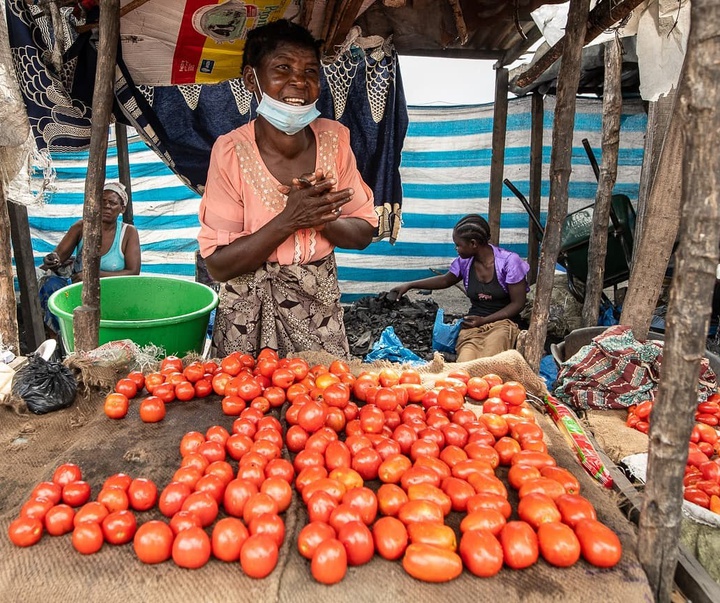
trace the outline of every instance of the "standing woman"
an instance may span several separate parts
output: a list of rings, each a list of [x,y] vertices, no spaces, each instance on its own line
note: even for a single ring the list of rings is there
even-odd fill
[[[242,72],[245,86],[258,100],[257,119],[218,138],[213,146],[207,180],[199,212],[201,227],[197,240],[211,276],[222,283],[211,354],[222,357],[236,350],[256,355],[264,346],[277,350],[282,357],[301,350],[322,350],[347,359],[349,348],[344,328],[334,248],[364,249],[371,241],[378,223],[371,191],[359,173],[349,142],[349,130],[336,121],[319,118],[315,105],[319,96],[320,60],[318,43],[307,30],[284,19],[250,31],[245,45]]]
[[[453,230],[453,240],[459,257],[454,260],[446,274],[400,285],[392,290],[401,296],[411,289],[426,289],[435,290],[448,288],[462,280],[471,305],[468,314],[464,317],[456,345],[457,361],[462,362],[493,355],[514,348],[519,332],[518,317],[525,304],[528,287],[526,277],[530,266],[515,253],[490,244],[490,229],[486,220],[478,214],[469,214],[459,220]]]

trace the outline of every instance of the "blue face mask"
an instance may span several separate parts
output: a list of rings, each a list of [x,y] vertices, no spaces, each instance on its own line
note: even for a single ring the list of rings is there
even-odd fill
[[[316,119],[320,114],[316,107],[316,101],[310,105],[298,106],[290,105],[277,100],[266,94],[262,93],[256,73],[253,69],[257,86],[261,96],[257,109],[257,113],[262,116],[273,126],[277,129],[289,135],[294,135],[303,129]]]

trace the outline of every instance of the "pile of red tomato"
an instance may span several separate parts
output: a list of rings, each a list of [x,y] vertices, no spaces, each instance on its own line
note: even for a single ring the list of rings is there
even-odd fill
[[[297,549],[310,563],[310,574],[321,584],[340,582],[349,567],[367,563],[375,556],[401,561],[406,572],[421,581],[442,582],[457,578],[464,568],[476,576],[491,577],[504,566],[519,570],[535,564],[540,557],[553,566],[568,567],[581,558],[598,567],[614,567],[622,553],[618,536],[600,521],[572,473],[558,466],[548,451],[521,383],[504,382],[496,374],[477,378],[458,370],[428,385],[417,371],[390,368],[353,375],[345,361],[313,366],[299,358],[280,359],[274,351],[264,349],[257,358],[235,353],[217,362],[183,364],[179,358],[165,357],[157,373],[130,373],[105,400],[105,413],[114,420],[125,416],[131,400],[145,389],[149,394],[139,402],[140,417],[147,422],[164,418],[166,404],[217,394],[224,414],[236,417],[230,430],[216,424],[203,433],[191,430],[180,440],[180,465],[162,492],[150,480],[119,474],[109,477],[93,501],[79,468],[69,463],[58,468],[51,481],[39,483],[9,528],[10,539],[19,546],[33,545],[46,532],[54,536],[72,532],[72,544],[80,553],[91,554],[108,544],[132,543],[137,557],[147,564],[173,559],[182,568],[200,568],[212,558],[239,563],[247,575],[260,579],[274,570],[285,535],[284,514],[296,491],[307,509],[308,522],[298,535]],[[157,507],[167,521],[153,520],[140,524],[135,514]],[[506,484],[517,492],[518,504],[512,509]],[[286,430],[278,418],[268,411],[283,407]]]
[[[696,423],[692,429],[684,480],[684,499],[720,515],[720,441],[716,427],[720,421],[720,394],[714,393],[707,400],[698,403],[695,418]],[[648,434],[653,401],[648,400],[628,408],[627,426]]]

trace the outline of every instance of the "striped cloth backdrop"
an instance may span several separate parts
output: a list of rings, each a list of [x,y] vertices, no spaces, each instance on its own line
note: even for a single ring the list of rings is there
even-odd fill
[[[447,269],[455,254],[451,236],[452,227],[461,216],[475,211],[487,216],[490,173],[493,105],[408,108],[410,123],[403,151],[401,173],[403,184],[402,227],[394,246],[384,239],[361,251],[337,249],[339,277],[344,302],[388,290],[395,284],[426,277]],[[158,274],[193,279],[199,197],[187,187],[136,137],[130,137],[129,145],[134,217],[140,236],[143,274]],[[28,207],[33,247],[37,266],[56,245],[73,222],[82,217],[82,206],[88,156],[85,152],[52,155],[57,175],[56,189],[44,205]],[[581,141],[588,138],[600,162],[602,107],[600,100],[578,98],[569,197],[570,212],[592,203],[596,192],[596,180]],[[636,201],[642,160],[646,118],[640,101],[624,104],[616,192],[623,192]],[[530,97],[511,100],[509,104],[504,174],[527,196],[529,191]],[[520,203],[507,188],[503,189],[500,244],[526,258],[529,217]],[[542,223],[546,215],[554,97],[545,97],[543,153]],[[108,151],[107,180],[118,180],[116,149],[112,143]]]

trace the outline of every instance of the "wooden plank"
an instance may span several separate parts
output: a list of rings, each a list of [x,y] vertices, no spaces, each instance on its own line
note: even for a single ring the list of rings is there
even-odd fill
[[[592,220],[588,251],[588,274],[594,276],[586,282],[585,297],[582,312],[582,326],[586,327],[598,325],[599,310],[603,293],[604,274],[607,254],[608,236],[608,223],[610,218],[613,189],[616,183],[622,106],[621,76],[622,72],[622,46],[617,37],[604,44],[604,62],[605,68],[603,88],[602,132],[601,141],[602,154]]]
[[[128,142],[127,127],[123,124],[116,122],[115,126],[116,140],[116,144],[118,160],[119,180],[125,187],[128,198],[128,201],[123,216],[123,223],[134,224],[134,216],[132,200],[132,186],[130,172]]]
[[[543,156],[544,112],[544,100],[542,95],[537,91],[532,94],[531,101],[530,163],[529,188],[529,205],[535,216],[540,217]],[[530,266],[530,272],[528,276],[528,280],[530,284],[536,283],[539,261],[539,238],[537,232],[530,221],[528,240],[528,262]]]
[[[571,160],[576,104],[576,95],[580,79],[582,46],[590,0],[571,0],[566,28],[567,42],[559,72],[553,128],[550,171],[550,192],[548,202],[548,215],[541,249],[539,273],[531,320],[523,351],[528,364],[537,372],[543,355],[549,317],[549,311],[554,281],[555,267],[559,253],[562,224],[567,214],[569,180],[572,169]]]
[[[39,301],[37,280],[29,227],[27,207],[13,202],[7,203],[18,280],[20,288],[20,297],[26,343],[29,349],[34,351],[46,338],[42,311]]]
[[[88,351],[97,347],[99,338],[100,308],[100,286],[99,279],[100,251],[102,240],[101,226],[102,212],[102,193],[105,180],[109,122],[113,103],[113,89],[119,33],[119,0],[101,0],[98,57],[92,107],[92,119],[88,169],[85,185],[85,200],[83,214],[83,235],[84,243],[82,253],[83,270],[82,305],[73,311],[74,342],[76,351]]]
[[[500,223],[502,208],[502,194],[508,106],[508,69],[499,67],[496,71],[492,142],[492,152],[490,172],[489,206],[488,217],[491,239],[495,244],[499,244]]]
[[[8,207],[3,178],[0,176],[0,336],[4,345],[13,352],[16,356],[20,356],[20,350],[17,317],[17,303],[15,294],[12,267],[11,228]]]

